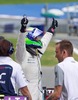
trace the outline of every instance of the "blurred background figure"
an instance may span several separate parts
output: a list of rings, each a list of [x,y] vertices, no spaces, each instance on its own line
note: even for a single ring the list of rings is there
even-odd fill
[[[69,23],[69,35],[74,35],[78,36],[78,19],[72,16],[71,15],[68,25]]]

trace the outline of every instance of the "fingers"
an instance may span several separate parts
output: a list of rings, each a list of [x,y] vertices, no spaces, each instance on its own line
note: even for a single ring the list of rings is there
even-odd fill
[[[53,18],[53,22],[55,27],[58,27],[58,21]]]
[[[23,15],[25,25],[26,24],[28,24],[28,20],[26,16],[27,15]]]
[[[28,24],[28,19],[26,17],[26,24]]]
[[[26,18],[23,18],[23,23],[26,23]]]
[[[28,24],[28,20],[26,16],[27,15],[23,15],[23,18],[21,20],[21,25],[25,25],[24,26]]]
[[[23,16],[22,20],[21,18],[21,27],[20,32],[24,33],[26,31],[27,23],[28,25],[28,20],[26,16]]]
[[[58,27],[58,23],[56,19],[56,27]]]

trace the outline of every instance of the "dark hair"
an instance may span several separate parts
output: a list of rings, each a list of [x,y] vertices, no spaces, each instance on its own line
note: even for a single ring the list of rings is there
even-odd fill
[[[0,36],[0,40],[3,40],[5,38],[2,36]]]
[[[63,51],[65,49],[68,53],[69,56],[73,55],[73,47],[72,43],[68,40],[62,40],[62,41],[55,43],[57,44],[55,45],[60,44],[60,51]]]
[[[14,51],[13,44],[9,41],[5,39],[4,39],[0,41],[0,56],[7,56],[11,55]]]

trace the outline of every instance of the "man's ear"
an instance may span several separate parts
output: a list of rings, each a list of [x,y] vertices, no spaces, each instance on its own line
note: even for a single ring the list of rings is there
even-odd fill
[[[63,51],[63,55],[66,56],[67,55],[67,51],[64,49]]]
[[[63,51],[63,54],[67,53],[66,52],[65,48]]]

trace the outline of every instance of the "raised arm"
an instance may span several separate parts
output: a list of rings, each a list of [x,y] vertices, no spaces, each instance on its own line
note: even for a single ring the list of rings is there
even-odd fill
[[[41,51],[42,53],[43,54],[48,46],[48,45],[50,42],[50,41],[52,38],[54,34],[56,26],[57,27],[58,27],[58,23],[57,20],[56,20],[53,18],[51,26],[49,28],[45,34],[42,38],[41,41],[43,45],[42,49],[39,49],[40,53]]]
[[[16,56],[15,54],[16,58],[16,61],[21,64],[24,59],[24,58],[26,54],[26,50],[25,41],[25,37],[26,33],[25,35],[26,31],[26,27],[28,23],[28,20],[25,16],[21,21],[21,27],[19,35],[17,42],[16,49],[16,54],[15,52]]]

